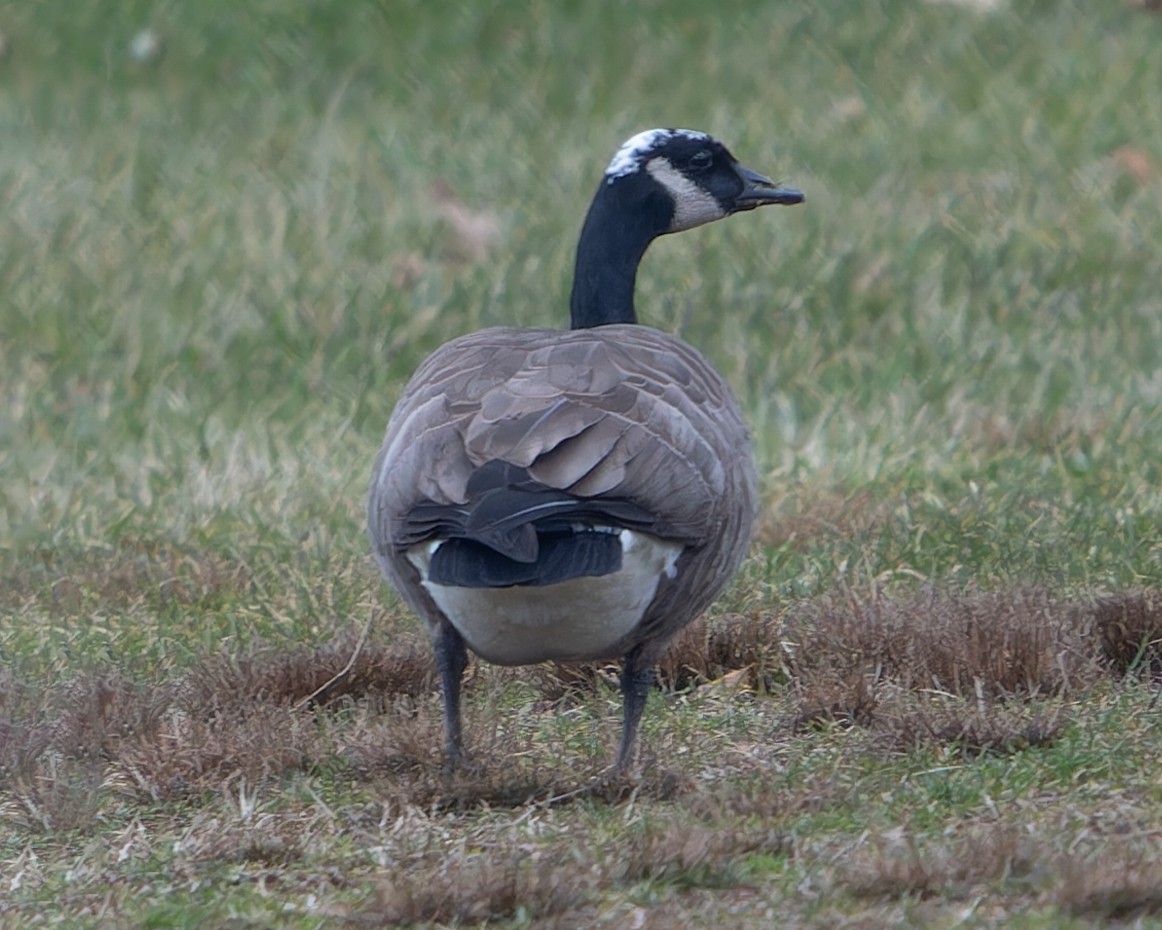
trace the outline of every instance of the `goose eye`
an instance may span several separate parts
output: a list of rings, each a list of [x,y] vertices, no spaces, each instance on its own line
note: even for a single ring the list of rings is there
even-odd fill
[[[690,160],[689,165],[693,170],[703,171],[710,168],[714,162],[711,153],[707,150],[700,150],[693,155]]]

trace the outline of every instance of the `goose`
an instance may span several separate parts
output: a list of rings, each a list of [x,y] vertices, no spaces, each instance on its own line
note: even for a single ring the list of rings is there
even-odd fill
[[[801,203],[805,196],[741,165],[720,141],[693,129],[655,129],[635,134],[615,151],[591,203],[577,245],[568,330],[495,327],[452,339],[422,361],[395,405],[374,467],[368,505],[369,532],[376,560],[387,581],[425,624],[432,640],[443,703],[446,770],[454,771],[465,763],[459,693],[470,650],[487,662],[504,665],[622,659],[623,729],[613,771],[625,775],[633,764],[636,736],[658,662],[674,635],[712,604],[733,576],[748,548],[757,509],[757,481],[748,431],[728,384],[699,351],[672,335],[637,323],[634,307],[635,272],[651,240],[765,205]]]

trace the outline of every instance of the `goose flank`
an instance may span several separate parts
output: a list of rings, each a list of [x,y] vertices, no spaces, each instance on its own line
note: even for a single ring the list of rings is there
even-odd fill
[[[756,476],[747,428],[727,383],[697,350],[669,334],[636,323],[633,287],[641,258],[653,239],[770,204],[800,204],[804,196],[740,165],[720,141],[694,130],[656,129],[634,135],[617,150],[599,185],[580,232],[570,304],[571,330],[492,328],[454,339],[430,354],[410,379],[395,407],[373,473],[368,509],[373,552],[387,580],[425,623],[433,641],[444,705],[447,767],[455,770],[464,760],[459,690],[469,650],[498,665],[622,658],[623,729],[615,767],[622,774],[632,765],[637,732],[657,662],[674,636],[717,598],[745,556],[757,510]]]

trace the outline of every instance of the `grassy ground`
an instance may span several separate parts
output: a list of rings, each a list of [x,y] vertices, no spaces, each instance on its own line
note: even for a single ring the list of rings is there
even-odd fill
[[[1089,927],[1114,918],[1162,927],[1160,732],[1151,677],[1162,632],[1162,298],[1157,265],[1162,233],[1162,17],[1114,3],[1012,1],[995,9],[901,0],[767,4],[547,4],[89,1],[0,5],[0,467],[0,926],[304,927],[488,921],[490,926],[920,926]],[[807,191],[805,207],[749,215],[655,245],[638,280],[642,318],[700,345],[735,385],[754,430],[766,505],[752,556],[728,595],[674,651],[645,719],[645,774],[629,786],[596,783],[616,738],[617,699],[607,669],[472,669],[466,730],[484,771],[450,784],[439,776],[439,713],[423,639],[371,567],[361,516],[370,466],[395,396],[416,362],[447,337],[487,324],[563,324],[575,233],[602,166],[625,135],[656,124],[712,130],[748,164]],[[135,61],[129,43],[146,27],[162,39],[162,54]]]

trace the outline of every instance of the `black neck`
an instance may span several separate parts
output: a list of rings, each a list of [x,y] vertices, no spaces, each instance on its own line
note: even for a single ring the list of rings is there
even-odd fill
[[[571,328],[578,329],[613,323],[637,323],[634,308],[634,289],[637,269],[646,249],[652,240],[668,228],[673,211],[673,203],[665,193],[637,178],[621,178],[612,185],[603,180],[590,207],[579,239],[571,298]]]

